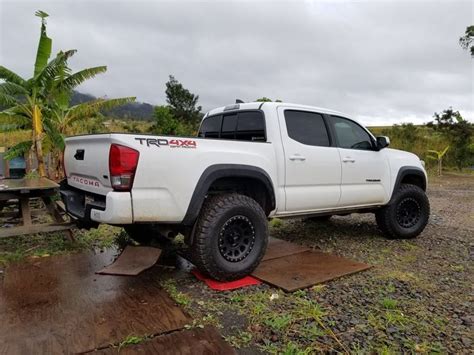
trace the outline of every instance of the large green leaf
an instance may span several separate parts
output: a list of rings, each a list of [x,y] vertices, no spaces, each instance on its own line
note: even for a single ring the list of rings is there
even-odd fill
[[[107,99],[98,99],[73,106],[69,109],[68,116],[69,117],[68,122],[70,124],[79,119],[88,118],[86,117],[91,116],[101,111],[110,109],[127,103],[134,102],[136,98],[134,97],[124,97],[126,98]]]
[[[14,96],[8,95],[10,94],[2,93],[0,90],[0,105],[9,107],[14,106],[17,102]]]
[[[28,140],[29,141],[24,141],[19,143],[12,147],[8,150],[4,157],[6,160],[10,160],[14,158],[19,156],[23,156],[31,149],[32,145],[32,141]]]
[[[65,146],[64,138],[62,134],[57,130],[57,127],[56,122],[49,120],[45,120],[44,123],[45,132],[47,133],[47,139],[50,143],[50,146],[54,147],[60,151],[64,150]]]
[[[52,45],[52,40],[47,36],[46,31],[46,22],[45,18],[49,15],[41,11],[37,11],[35,15],[41,18],[41,26],[40,37],[38,45],[34,71],[35,78],[44,68],[46,66],[51,55]]]
[[[93,78],[97,75],[106,72],[107,68],[106,66],[99,66],[85,69],[77,72],[71,75],[64,79],[64,81],[59,85],[63,88],[67,90],[71,90],[73,89],[87,80]]]
[[[2,79],[6,81],[7,82],[14,83],[16,84],[24,87],[26,85],[26,81],[18,75],[12,71],[0,65],[0,79]]]
[[[19,85],[13,82],[7,82],[0,84],[0,93],[2,93],[10,95],[27,95],[28,91],[21,85]]]
[[[56,57],[49,62],[47,64],[40,72],[36,74],[33,80],[35,86],[40,88],[44,90],[51,90],[54,82],[57,78],[65,70],[69,70],[67,67],[67,60],[78,51],[76,50],[69,50],[65,52],[60,51],[56,56]]]

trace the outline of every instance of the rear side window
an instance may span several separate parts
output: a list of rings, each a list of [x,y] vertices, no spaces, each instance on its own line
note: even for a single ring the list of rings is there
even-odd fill
[[[262,113],[257,111],[251,112],[243,112],[239,113],[238,118],[236,134],[236,140],[261,141],[265,141],[265,126],[264,119]]]
[[[263,113],[260,111],[243,111],[241,112],[235,112],[222,115],[212,116],[205,119],[202,124],[198,136],[205,138],[211,138],[232,139],[250,141],[266,141],[265,124]]]
[[[222,116],[220,115],[216,115],[218,116],[212,116],[205,119],[201,125],[200,130],[198,136],[204,138],[219,138],[219,133],[220,135]]]
[[[289,137],[296,141],[306,145],[329,147],[330,146],[330,142],[328,133],[322,115],[317,113],[304,111],[285,110],[284,115]]]
[[[226,139],[235,139],[235,133],[237,125],[237,118],[238,118],[237,114],[233,114],[231,115],[225,115],[223,119],[223,122],[221,134],[221,138]]]

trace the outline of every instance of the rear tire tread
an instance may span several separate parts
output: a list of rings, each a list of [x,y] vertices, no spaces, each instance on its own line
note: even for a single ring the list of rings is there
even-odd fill
[[[260,205],[254,200],[244,195],[233,193],[231,194],[224,194],[211,196],[206,199],[197,222],[194,238],[192,252],[193,262],[198,269],[205,274],[217,280],[224,281],[241,278],[247,275],[257,267],[263,257],[268,241],[268,229],[266,221],[266,216]],[[212,250],[207,247],[206,243],[215,231],[215,225],[214,221],[217,219],[230,208],[237,207],[245,207],[252,210],[259,215],[261,219],[265,221],[265,232],[263,250],[253,263],[247,269],[240,272],[235,272],[231,275],[216,264],[211,254]]]

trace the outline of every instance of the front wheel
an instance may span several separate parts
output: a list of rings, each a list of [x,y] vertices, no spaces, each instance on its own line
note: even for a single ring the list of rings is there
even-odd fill
[[[240,194],[225,194],[207,197],[198,220],[192,246],[193,260],[201,272],[219,281],[228,281],[241,278],[253,272],[263,258],[268,242],[268,234],[267,217],[259,204],[251,198]]]
[[[417,237],[424,229],[428,223],[430,212],[430,206],[429,201],[424,191],[417,186],[409,184],[402,184],[397,192],[395,192],[390,203],[376,212],[376,220],[379,227],[384,234],[390,239],[409,239]]]

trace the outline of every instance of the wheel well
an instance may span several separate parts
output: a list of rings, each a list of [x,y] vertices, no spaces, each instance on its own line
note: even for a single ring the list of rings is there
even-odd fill
[[[262,208],[267,216],[269,215],[271,211],[275,208],[271,194],[267,187],[263,182],[256,178],[248,177],[224,177],[216,180],[211,184],[208,190],[208,194],[231,193],[229,192],[239,193],[247,196],[255,200]]]
[[[404,176],[400,182],[402,184],[409,184],[414,185],[419,187],[425,191],[426,189],[426,184],[425,180],[422,176],[415,174],[408,174]]]

